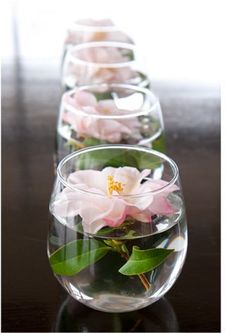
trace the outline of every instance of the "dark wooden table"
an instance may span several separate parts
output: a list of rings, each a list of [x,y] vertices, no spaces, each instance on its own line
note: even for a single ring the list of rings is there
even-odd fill
[[[163,110],[169,154],[179,166],[186,203],[189,229],[189,246],[187,258],[183,271],[177,282],[164,299],[149,307],[137,312],[119,315],[107,314],[92,310],[67,297],[51,272],[46,255],[46,241],[48,225],[48,204],[54,178],[53,159],[55,131],[61,93],[58,73],[45,61],[29,62],[17,52],[17,41],[15,38],[15,52],[12,58],[3,63],[2,78],[2,245],[2,331],[6,332],[97,331],[124,331],[133,332],[137,331],[156,332],[164,331],[197,332],[216,332],[220,330],[220,151],[220,99],[219,88],[187,83],[153,82],[152,86],[155,93],[159,95]]]
[[[2,117],[2,193],[3,197],[2,232],[2,330],[8,332],[89,331],[154,331],[214,332],[220,330],[220,245],[219,241],[220,201],[220,161],[219,124],[220,101],[218,89],[188,84],[153,83],[153,90],[159,94],[163,110],[168,144],[168,153],[179,165],[186,202],[189,231],[189,246],[187,258],[183,271],[175,285],[163,300],[137,313],[117,315],[103,314],[85,307],[67,297],[53,276],[48,263],[46,252],[46,242],[48,223],[48,203],[53,182],[53,160],[55,129],[60,97],[60,87],[57,75],[47,74],[47,68],[39,65],[28,65],[19,59],[7,64],[3,64],[2,101],[3,112]]]

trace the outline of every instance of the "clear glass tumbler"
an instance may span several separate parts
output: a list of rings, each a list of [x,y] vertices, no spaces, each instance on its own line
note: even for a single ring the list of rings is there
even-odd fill
[[[56,150],[57,154],[56,159],[57,163],[64,157],[72,152],[85,147],[101,144],[135,144],[145,146],[165,153],[164,127],[161,107],[158,99],[149,89],[123,84],[103,84],[101,85],[92,85],[75,88],[74,90],[66,92],[62,97],[59,117],[57,129],[57,145]]]
[[[98,20],[90,19],[81,19],[74,22],[68,27],[64,43],[66,49],[71,46],[83,43],[93,42],[100,41],[112,41],[129,43],[133,43],[132,39],[119,27],[110,19],[102,19]]]
[[[136,85],[143,87],[149,87],[149,80],[143,70],[143,65],[137,59],[137,53],[135,45],[129,43],[113,42],[103,42],[93,42],[80,44],[70,48],[66,54],[62,71],[62,84],[65,90],[72,89],[78,86],[91,84],[112,83],[124,83]]]
[[[183,266],[186,255],[187,245],[187,230],[185,208],[180,182],[178,169],[174,161],[165,155],[151,149],[129,145],[101,145],[80,150],[66,157],[60,162],[50,204],[51,220],[48,241],[48,254],[51,268],[57,279],[72,297],[91,308],[107,312],[124,312],[136,310],[147,306],[158,300],[172,287],[179,275]],[[158,172],[161,164],[163,173]]]

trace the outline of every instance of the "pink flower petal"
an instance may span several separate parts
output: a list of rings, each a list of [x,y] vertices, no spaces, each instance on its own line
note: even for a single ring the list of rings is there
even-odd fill
[[[119,113],[119,109],[116,106],[115,102],[112,100],[103,100],[98,102],[97,109],[99,113],[107,115],[117,115]]]
[[[83,226],[83,228],[86,233],[96,234],[97,232],[105,226],[107,225],[105,221],[106,220],[101,219],[100,220],[96,220],[91,223],[92,224],[86,223],[84,221]]]
[[[176,210],[166,197],[160,195],[156,195],[152,203],[149,207],[149,209],[152,213],[152,215],[154,214],[168,216],[173,214],[176,213]]]
[[[153,179],[149,179],[141,185],[139,193],[151,192],[152,191],[159,190],[164,187],[168,185],[168,182],[160,179],[157,180]],[[159,192],[163,195],[167,195],[172,192],[175,191],[179,190],[178,186],[177,186],[174,184],[167,188],[163,189],[163,191]]]
[[[113,203],[114,205],[110,212],[104,219],[104,220],[108,226],[115,227],[119,226],[120,225],[124,222],[126,215],[126,208],[125,203],[121,200],[114,198],[112,198]]]
[[[80,211],[80,214],[82,218],[82,222],[85,232],[89,229],[91,230],[93,224],[97,221],[103,221],[103,225],[115,226],[119,225],[124,221],[125,213],[125,204],[121,200],[115,199],[111,197],[107,198],[102,197],[98,197],[92,196],[90,200],[89,204],[82,207]],[[101,222],[98,224],[101,225]]]
[[[82,218],[82,223],[85,231],[95,233],[104,226],[116,227],[123,223],[128,215],[141,222],[151,222],[152,215],[160,215],[169,216],[176,213],[176,209],[168,199],[168,195],[173,191],[179,190],[177,186],[173,185],[162,191],[147,194],[146,192],[161,188],[168,183],[162,180],[154,180],[150,179],[141,184],[141,181],[149,175],[151,170],[147,169],[140,172],[135,168],[129,167],[123,167],[117,168],[107,167],[101,171],[93,170],[82,170],[71,173],[67,180],[69,184],[78,189],[91,192],[77,191],[68,187],[58,194],[52,205],[52,213],[57,217],[72,217],[78,215]],[[122,184],[123,188],[120,193],[108,193],[108,176],[112,176],[114,181]],[[121,196],[127,194],[136,194],[140,194],[140,196]]]
[[[147,223],[151,222],[151,216],[152,214],[147,210],[143,210],[143,211],[135,207],[130,207],[132,206],[128,207],[126,213],[127,211],[127,216],[129,216],[137,220],[138,221],[142,222]]]
[[[91,188],[97,189],[97,192],[99,192],[106,195],[107,193],[107,179],[105,175],[101,172],[96,170],[80,170],[75,172],[71,173],[67,180],[68,183],[74,186],[77,185],[81,187],[81,185],[86,185],[86,188],[91,190]]]
[[[91,93],[86,91],[82,91],[77,89],[74,94],[73,98],[76,102],[78,106],[97,106],[97,101],[94,95],[94,94]]]

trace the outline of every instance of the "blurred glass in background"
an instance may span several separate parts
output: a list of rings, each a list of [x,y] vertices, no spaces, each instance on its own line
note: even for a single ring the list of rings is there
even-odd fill
[[[150,74],[150,80],[160,80],[189,81],[214,84],[219,82],[219,71],[218,67],[220,55],[218,37],[220,33],[220,7],[216,1],[213,8],[212,3],[200,0],[196,2],[183,0],[175,1],[164,1],[150,0],[146,2],[142,1],[116,1],[102,0],[98,1],[92,0],[83,1],[77,0],[57,1],[53,0],[49,1],[43,0],[39,1],[13,0],[5,1],[2,7],[3,13],[1,22],[5,37],[2,41],[2,54],[3,62],[11,61],[12,57],[17,57],[28,66],[37,64],[50,67],[50,73],[57,72],[59,76],[61,56],[64,45],[66,30],[76,21],[89,18],[94,19],[110,19],[123,31],[127,33],[137,44],[146,60],[147,69]]]

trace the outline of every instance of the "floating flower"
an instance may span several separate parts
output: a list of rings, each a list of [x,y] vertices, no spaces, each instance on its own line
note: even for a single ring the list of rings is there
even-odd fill
[[[98,103],[94,95],[88,92],[77,90],[73,96],[66,94],[64,98],[65,103],[73,107],[73,111],[67,110],[63,115],[63,120],[71,125],[72,129],[76,132],[78,137],[92,137],[97,139],[104,140],[110,143],[119,143],[124,139],[130,137],[135,138],[138,140],[142,138],[139,132],[140,123],[136,117],[125,119],[121,117],[115,119],[109,118],[109,116],[116,115],[120,115],[124,114],[124,111],[118,109],[114,101],[112,100],[101,100]],[[108,116],[108,118],[95,117],[101,115]]]
[[[129,57],[121,52],[122,49],[114,46],[97,46],[95,47],[89,46],[85,47],[70,50],[72,56],[76,58],[79,62],[73,60],[69,61],[66,67],[65,75],[71,77],[73,76],[76,81],[79,85],[86,84],[90,84],[111,83],[119,83],[126,82],[137,76],[136,72],[131,69],[129,65],[119,66],[117,67],[113,64],[120,64],[125,63],[130,61]]]
[[[144,179],[150,174],[151,170],[146,169],[141,172],[137,169],[133,167],[121,167],[117,168],[107,167],[101,171],[93,170],[80,170],[70,174],[67,180],[68,185],[56,198],[52,207],[52,213],[57,217],[73,217],[77,215],[81,216],[84,231],[90,233],[95,233],[105,226],[118,227],[124,222],[127,217],[131,217],[141,222],[152,222],[152,215],[160,215],[169,216],[177,212],[168,199],[168,195],[172,192],[178,190],[178,186],[174,185],[164,188],[168,184],[165,180]],[[154,192],[159,189],[163,191]]]
[[[129,42],[130,38],[123,32],[118,30],[113,29],[115,26],[113,22],[109,19],[94,20],[92,19],[82,19],[75,22],[75,27],[75,28],[68,29],[67,34],[65,41],[65,44],[73,44],[73,45],[81,43],[97,41],[110,41]],[[79,26],[83,26],[83,29],[79,30]],[[93,27],[95,29],[88,29]],[[78,28],[76,28],[76,25],[78,25]],[[97,32],[95,28],[95,27],[97,27]],[[110,30],[109,27],[113,27]]]

